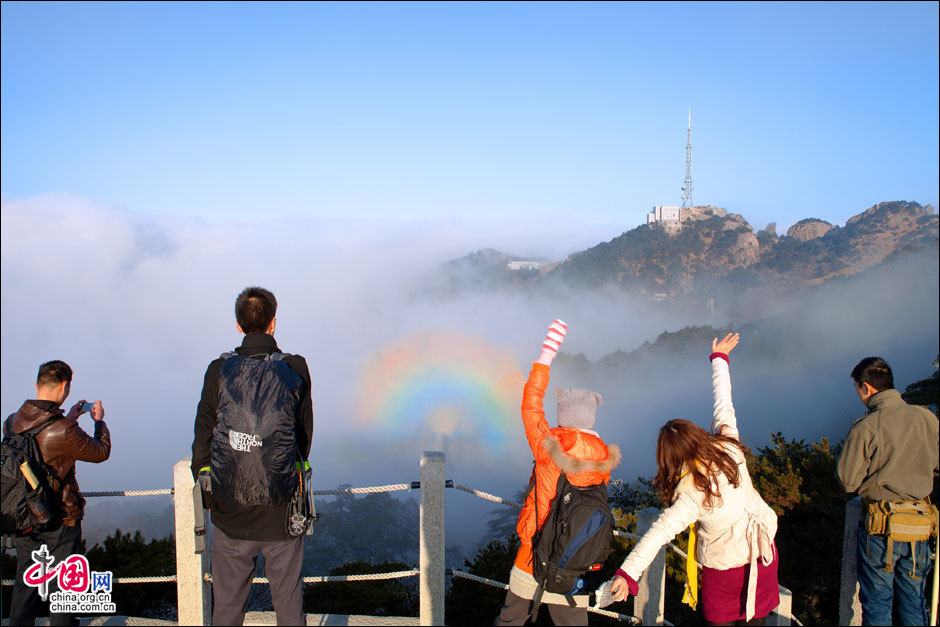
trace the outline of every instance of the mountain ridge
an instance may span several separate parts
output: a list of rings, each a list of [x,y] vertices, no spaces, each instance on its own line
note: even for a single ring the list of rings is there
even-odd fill
[[[848,219],[842,228],[819,218],[807,218],[792,225],[784,236],[777,236],[774,223],[757,232],[742,215],[714,206],[693,207],[679,224],[641,225],[609,240],[573,253],[560,262],[543,264],[538,269],[510,270],[507,263],[521,258],[487,248],[444,264],[437,273],[440,284],[450,286],[437,292],[460,292],[468,290],[575,287],[594,289],[613,284],[628,292],[672,298],[710,292],[716,283],[739,289],[779,286],[798,287],[816,285],[836,277],[851,275],[879,264],[893,254],[938,240],[938,217],[931,206],[907,201],[881,202]]]

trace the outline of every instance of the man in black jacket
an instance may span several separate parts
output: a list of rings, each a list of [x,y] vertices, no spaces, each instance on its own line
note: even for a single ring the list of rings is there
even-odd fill
[[[208,505],[215,530],[212,549],[213,625],[242,624],[258,551],[263,554],[278,624],[303,624],[301,570],[303,554],[303,536],[292,536],[287,529],[289,501],[283,499],[282,481],[276,480],[279,472],[290,482],[295,462],[292,454],[285,467],[284,434],[292,431],[297,453],[306,461],[310,451],[313,426],[310,376],[305,359],[299,355],[282,355],[273,336],[275,330],[277,301],[270,291],[257,287],[248,287],[238,296],[235,306],[237,329],[245,336],[240,347],[208,364],[196,417],[191,467],[195,478],[211,469],[212,497]],[[287,429],[265,427],[264,423],[287,420]],[[250,433],[253,427],[266,433]]]

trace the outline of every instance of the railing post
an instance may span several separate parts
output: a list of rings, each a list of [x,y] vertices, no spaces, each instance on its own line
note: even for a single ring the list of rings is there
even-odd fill
[[[846,503],[842,560],[842,566],[839,607],[839,625],[861,625],[861,606],[858,595],[859,587],[856,568],[856,556],[858,532],[858,525],[861,513],[861,497],[856,497]]]
[[[634,614],[646,625],[663,624],[664,620],[665,558],[665,547],[662,547],[648,568],[640,577],[638,584],[639,590],[634,602]],[[661,512],[658,508],[645,508],[637,512],[637,534],[642,537],[650,528]]]
[[[190,458],[185,458],[174,465],[174,488],[176,559],[176,569],[179,625],[209,625],[211,620],[210,609],[211,589],[204,576],[208,571],[208,546],[202,554],[195,554],[193,489],[194,483],[190,467]]]
[[[790,626],[792,614],[792,592],[788,589],[782,586],[778,586],[779,592],[780,602],[776,609],[771,612],[765,625],[777,627]]]
[[[420,608],[419,619],[421,625],[444,625],[445,577],[445,548],[444,533],[445,511],[445,457],[443,452],[423,452],[420,463],[420,484],[421,488],[420,517],[419,580]]]

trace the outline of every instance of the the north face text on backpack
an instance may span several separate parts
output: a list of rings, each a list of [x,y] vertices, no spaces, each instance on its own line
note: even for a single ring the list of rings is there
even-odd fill
[[[251,446],[261,447],[263,443],[261,439],[254,435],[240,432],[233,430],[229,430],[229,443],[233,450],[245,452],[251,452]]]

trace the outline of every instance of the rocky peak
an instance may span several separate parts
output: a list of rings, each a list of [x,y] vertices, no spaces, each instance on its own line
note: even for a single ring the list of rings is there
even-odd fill
[[[681,210],[681,222],[688,222],[706,220],[714,216],[725,217],[729,214],[726,209],[720,207],[707,205],[709,206],[694,206]]]
[[[932,215],[934,209],[930,204],[925,207],[916,202],[900,201],[892,201],[879,203],[859,214],[850,218],[846,222],[846,226],[850,225],[869,218],[880,221],[891,220],[891,216],[911,216],[918,217],[921,215]]]
[[[787,236],[803,242],[818,238],[823,236],[835,227],[835,226],[828,222],[820,219],[812,218],[808,218],[799,221],[790,227],[787,231]]]

